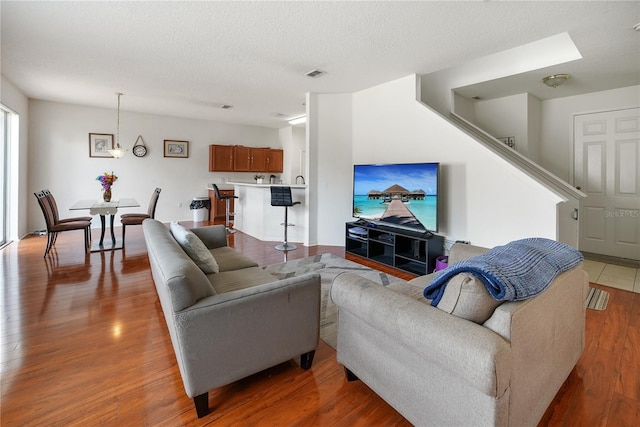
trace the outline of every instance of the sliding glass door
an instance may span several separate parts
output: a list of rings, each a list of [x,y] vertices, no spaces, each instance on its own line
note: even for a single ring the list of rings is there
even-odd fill
[[[8,225],[8,217],[7,213],[8,209],[8,193],[9,169],[8,165],[9,139],[9,113],[0,105],[0,247],[7,243]]]

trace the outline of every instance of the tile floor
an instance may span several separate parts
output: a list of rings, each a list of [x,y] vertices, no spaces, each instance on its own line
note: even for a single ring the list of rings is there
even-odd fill
[[[625,290],[640,293],[640,269],[633,266],[623,265],[619,265],[606,261],[595,259],[585,256],[584,265],[584,269],[589,276],[590,282]]]

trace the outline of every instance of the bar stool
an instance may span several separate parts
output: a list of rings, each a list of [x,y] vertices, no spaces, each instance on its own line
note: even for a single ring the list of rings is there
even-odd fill
[[[285,207],[285,216],[284,223],[280,224],[284,226],[284,240],[283,244],[275,246],[275,249],[282,251],[294,250],[298,247],[292,244],[289,244],[287,240],[287,232],[288,226],[295,226],[295,224],[288,224],[288,208],[301,203],[299,202],[293,202],[292,199],[291,188],[287,186],[280,187],[276,186],[271,186],[271,206]]]
[[[215,194],[217,199],[225,201],[225,222],[226,232],[229,234],[235,233],[235,230],[230,228],[230,216],[235,214],[230,212],[230,203],[231,199],[237,199],[239,196],[231,195],[222,195],[219,189],[216,184],[212,184]]]

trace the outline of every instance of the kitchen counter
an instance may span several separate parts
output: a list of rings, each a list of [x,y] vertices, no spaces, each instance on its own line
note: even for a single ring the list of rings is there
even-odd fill
[[[219,190],[234,190],[234,185],[227,183],[223,183],[225,184],[216,184]],[[207,185],[207,190],[215,191],[214,190],[213,185],[209,184],[211,185]]]
[[[228,185],[234,185],[234,195],[239,198],[234,199],[235,207],[234,228],[260,240],[267,241],[284,241],[284,207],[276,206],[271,206],[271,194],[270,187],[275,186],[291,186],[293,202],[300,202],[300,204],[288,208],[288,222],[295,225],[288,227],[288,241],[297,243],[304,242],[307,228],[307,212],[308,208],[305,195],[307,186],[303,184],[271,184],[267,183],[259,184],[252,182],[229,182]]]
[[[282,183],[278,184],[271,184],[267,182],[266,183],[258,184],[254,182],[228,182],[227,185],[247,186],[256,187],[264,187],[269,188],[272,186],[288,186],[294,189],[303,189],[307,188],[306,184],[286,184]]]

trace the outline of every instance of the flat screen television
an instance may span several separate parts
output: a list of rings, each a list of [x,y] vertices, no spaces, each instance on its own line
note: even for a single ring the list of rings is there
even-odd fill
[[[432,232],[438,231],[439,177],[439,163],[412,163],[408,164],[380,164],[354,165],[353,186],[353,216],[371,222],[394,226],[417,231]]]

